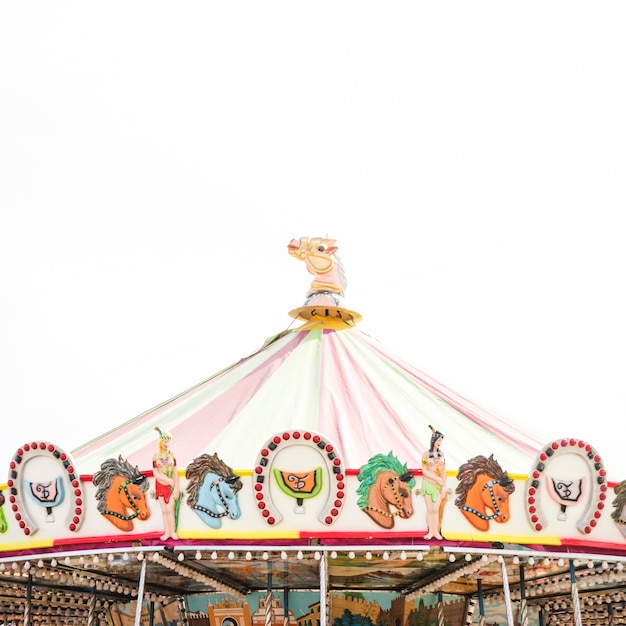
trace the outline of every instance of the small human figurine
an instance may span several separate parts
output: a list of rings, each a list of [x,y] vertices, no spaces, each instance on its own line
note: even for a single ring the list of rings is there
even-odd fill
[[[156,427],[155,429],[159,434],[159,445],[158,452],[153,457],[153,474],[155,478],[155,497],[159,503],[162,514],[164,526],[164,534],[159,538],[164,541],[169,538],[177,540],[176,527],[176,507],[179,500],[179,477],[175,458],[170,450],[170,446],[172,438],[171,434]]]
[[[423,453],[422,460],[422,475],[421,492],[424,497],[427,511],[427,524],[428,530],[423,539],[443,539],[441,532],[441,525],[444,505],[447,498],[445,457],[440,448],[444,437],[443,433],[429,425],[431,432],[430,448]]]

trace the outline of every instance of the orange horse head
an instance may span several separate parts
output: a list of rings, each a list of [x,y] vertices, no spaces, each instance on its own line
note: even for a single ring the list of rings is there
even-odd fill
[[[474,457],[460,467],[458,473],[458,483],[456,489],[457,497],[455,503],[469,522],[478,530],[487,531],[491,521],[502,523],[508,522],[510,518],[509,497],[515,490],[514,482],[492,456],[488,458],[481,456]]]
[[[150,517],[151,513],[146,496],[149,486],[148,479],[137,469],[120,456],[118,459],[108,459],[101,465],[101,469],[93,475],[93,483],[98,489],[96,495],[99,512],[120,530],[127,532],[134,530],[134,519],[145,521]]]

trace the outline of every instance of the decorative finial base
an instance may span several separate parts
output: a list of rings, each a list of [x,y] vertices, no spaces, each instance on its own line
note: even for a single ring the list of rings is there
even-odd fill
[[[351,324],[355,324],[362,320],[362,315],[358,313],[342,307],[323,305],[317,306],[304,306],[293,310],[288,313],[294,319],[305,321],[310,321],[316,319],[329,321],[330,320]]]

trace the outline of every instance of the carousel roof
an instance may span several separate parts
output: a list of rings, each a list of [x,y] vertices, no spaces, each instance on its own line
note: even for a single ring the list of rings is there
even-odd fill
[[[336,445],[347,468],[358,468],[380,451],[392,451],[410,467],[418,467],[424,450],[428,450],[432,426],[445,434],[444,446],[448,468],[455,468],[475,454],[493,453],[509,472],[527,472],[541,444],[532,435],[482,408],[395,355],[382,344],[357,328],[354,323],[321,318],[306,323],[294,330],[285,331],[268,340],[260,349],[226,369],[73,451],[74,460],[84,473],[96,471],[103,459],[121,454],[141,468],[151,468],[155,426],[171,433],[179,467],[183,467],[199,454],[216,452],[234,468],[250,468],[263,445],[273,434],[296,428],[320,432]]]

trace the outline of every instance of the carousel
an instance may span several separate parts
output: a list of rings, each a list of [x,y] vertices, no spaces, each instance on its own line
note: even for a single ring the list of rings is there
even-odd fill
[[[289,242],[287,253],[303,263],[313,278],[302,306],[289,312],[293,323],[245,358],[156,407],[70,452],[59,443],[33,438],[20,447],[9,461],[7,483],[0,486],[0,625],[95,625],[327,626],[605,625],[626,623],[626,533],[624,523],[626,482],[611,473],[598,449],[571,433],[555,441],[537,441],[532,435],[486,411],[398,357],[357,327],[362,315],[344,306],[345,276],[335,239],[303,238]]]

